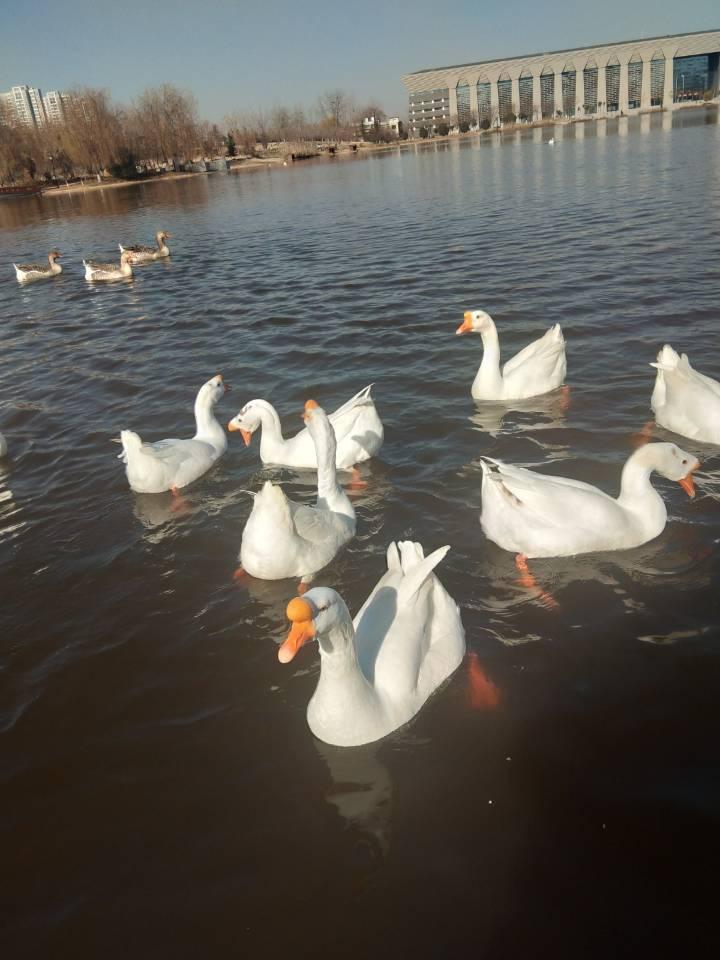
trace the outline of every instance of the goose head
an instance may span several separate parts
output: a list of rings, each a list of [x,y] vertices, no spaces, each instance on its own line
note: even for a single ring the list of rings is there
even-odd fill
[[[200,389],[196,400],[200,403],[213,408],[217,402],[230,388],[224,381],[221,374],[217,374],[205,383]]]
[[[342,598],[335,590],[325,587],[315,587],[304,594],[291,600],[286,609],[286,614],[292,625],[288,636],[277,652],[280,663],[288,663],[293,659],[303,644],[315,637],[318,641],[321,653],[325,656],[348,649],[352,643],[352,630],[341,629],[351,623],[347,608]]]
[[[162,245],[166,240],[172,236],[170,232],[164,231],[159,231],[156,235],[156,240],[158,245]]]
[[[457,328],[456,335],[461,335],[467,333],[482,333],[490,329],[493,325],[493,321],[489,314],[481,310],[474,311],[465,311],[463,323]]]
[[[656,471],[669,480],[678,482],[685,491],[692,499],[695,495],[695,489],[692,475],[700,466],[699,460],[672,443],[650,443],[641,448],[647,458],[646,462]]]
[[[132,255],[128,250],[124,250],[121,254],[120,262],[121,266],[130,265],[131,263]]]
[[[231,432],[240,432],[246,447],[250,446],[254,432],[261,426],[262,418],[262,412],[260,406],[261,401],[256,400],[252,400],[245,405],[234,418],[229,421],[227,429]]]
[[[61,253],[56,250],[52,250],[48,255],[48,259],[52,265],[56,260],[61,258]]]

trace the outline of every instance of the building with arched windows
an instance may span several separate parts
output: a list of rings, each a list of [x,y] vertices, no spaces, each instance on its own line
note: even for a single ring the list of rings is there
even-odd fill
[[[507,122],[560,118],[579,119],[604,117],[660,108],[668,109],[685,102],[717,99],[719,90],[720,29],[616,43],[417,71],[401,78],[409,93],[409,128],[414,137],[423,129],[436,134],[442,126],[477,124],[485,128]]]

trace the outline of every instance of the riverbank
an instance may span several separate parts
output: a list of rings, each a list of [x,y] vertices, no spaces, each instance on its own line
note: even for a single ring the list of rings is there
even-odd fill
[[[386,143],[372,143],[360,142],[353,144],[339,145],[334,153],[322,152],[305,158],[313,162],[343,160],[365,156],[371,154],[426,145],[485,137],[490,137],[539,128],[566,127],[577,124],[597,123],[620,119],[620,116],[598,118],[589,116],[584,118],[562,119],[550,118],[533,122],[508,124],[498,128],[471,131],[424,138],[420,137]],[[84,181],[43,188],[43,194],[49,196],[83,193],[101,190],[125,188],[158,181],[166,182],[207,175],[205,171],[170,172],[144,179],[120,179],[108,178],[99,182],[90,178]],[[236,174],[281,166],[287,166],[299,161],[293,161],[290,156],[274,155],[275,156],[232,158],[228,173]],[[718,109],[717,100],[706,103],[689,103],[676,106],[673,110]],[[659,108],[654,108],[648,111],[641,111],[625,117],[667,112]]]

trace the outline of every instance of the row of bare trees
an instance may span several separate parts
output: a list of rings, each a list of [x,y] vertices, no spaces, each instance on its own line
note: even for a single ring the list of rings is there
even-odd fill
[[[234,113],[224,117],[224,122],[233,140],[244,153],[253,154],[259,145],[264,148],[271,143],[314,141],[345,141],[355,139],[362,133],[362,120],[373,115],[378,122],[386,118],[382,107],[370,102],[359,108],[354,99],[341,90],[331,90],[319,97],[317,103],[309,108],[300,105],[275,107],[269,111],[257,110],[245,113]]]
[[[372,102],[359,110],[351,97],[341,90],[327,91],[312,108],[278,106],[271,110],[232,114],[224,119],[224,135],[219,128],[199,119],[195,97],[170,85],[147,89],[129,108],[114,104],[106,91],[88,88],[75,91],[65,99],[63,121],[33,127],[17,123],[0,103],[0,148],[0,183],[13,183],[30,179],[58,179],[109,172],[118,176],[132,176],[142,169],[191,161],[196,158],[241,153],[252,155],[274,142],[295,142],[320,139],[340,141],[357,137],[364,116],[384,117],[382,110]]]

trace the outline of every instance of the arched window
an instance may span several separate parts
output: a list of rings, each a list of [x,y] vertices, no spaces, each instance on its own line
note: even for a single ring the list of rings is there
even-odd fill
[[[491,100],[491,86],[487,77],[480,77],[477,82],[478,119],[481,127],[490,126]]]
[[[615,112],[619,110],[620,69],[619,59],[615,56],[610,58],[606,66],[606,108],[607,112]]]
[[[525,69],[521,72],[518,84],[519,88],[519,96],[518,113],[519,119],[529,121],[533,120],[533,113],[534,109],[533,100],[533,76],[530,70]]]
[[[473,119],[472,115],[470,97],[470,88],[467,80],[462,80],[458,82],[456,89],[457,107],[457,116],[459,125],[472,123]]]
[[[643,61],[637,51],[631,58],[628,64],[628,109],[636,109],[641,106],[643,71]]]
[[[650,101],[652,106],[662,106],[663,102],[666,64],[665,57],[662,51],[658,50],[653,55],[651,59],[650,82],[650,87],[651,97]]]
[[[515,111],[512,99],[512,82],[508,73],[502,73],[498,79],[497,83],[499,116],[502,122],[514,122],[515,116]]]
[[[555,100],[554,87],[555,77],[553,68],[549,66],[545,66],[541,72],[540,78],[541,96],[541,114],[542,118],[553,118],[555,110]]]
[[[598,70],[596,61],[591,58],[587,62],[583,70],[584,105],[584,114],[593,114],[597,112],[598,104],[598,98],[597,94],[598,86]]]
[[[564,116],[571,117],[575,115],[576,105],[576,71],[573,62],[568,62],[563,69],[561,77],[562,87],[562,107]]]

